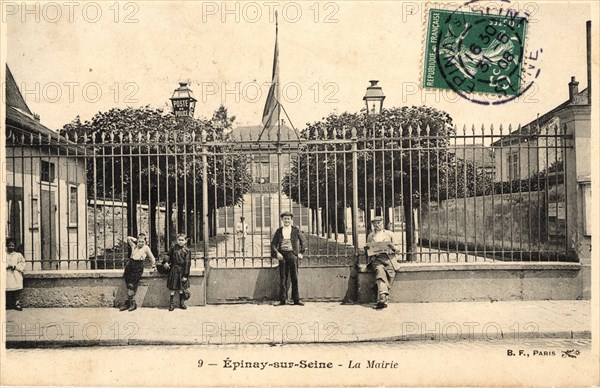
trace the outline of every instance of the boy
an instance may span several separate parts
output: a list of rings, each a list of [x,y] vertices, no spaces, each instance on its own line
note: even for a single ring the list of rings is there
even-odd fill
[[[298,259],[302,259],[307,245],[306,239],[304,235],[298,227],[292,225],[293,214],[290,212],[283,212],[280,217],[284,225],[277,229],[273,237],[271,244],[271,257],[279,259],[280,289],[280,302],[276,305],[285,305],[287,300],[288,292],[288,279],[291,278],[293,304],[303,306],[304,304],[300,299],[299,295],[298,280]]]

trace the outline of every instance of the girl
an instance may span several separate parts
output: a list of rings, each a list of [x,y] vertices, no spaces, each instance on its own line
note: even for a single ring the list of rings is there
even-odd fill
[[[16,241],[12,238],[8,238],[6,241],[7,254],[6,259],[7,266],[6,267],[7,272],[6,283],[6,308],[22,311],[22,307],[19,300],[19,295],[23,287],[23,274],[25,267],[25,258],[21,253],[16,251]]]
[[[175,293],[179,292],[179,307],[182,309],[188,309],[185,303],[185,299],[189,298],[189,292],[186,291],[189,288],[188,279],[190,271],[191,261],[191,253],[190,249],[186,247],[187,237],[185,234],[177,234],[177,242],[169,251],[167,261],[165,267],[170,269],[168,277],[167,286],[170,291],[170,302],[169,311],[173,311],[175,307]]]
[[[144,261],[146,257],[150,257],[152,267],[150,272],[152,273],[156,268],[156,260],[151,250],[147,244],[145,234],[139,234],[137,239],[133,237],[128,236],[126,240],[129,244],[131,248],[131,256],[124,270],[124,278],[126,283],[128,298],[124,305],[120,307],[120,311],[126,311],[124,310],[134,311],[137,307],[134,297],[137,291],[138,286],[144,270]]]

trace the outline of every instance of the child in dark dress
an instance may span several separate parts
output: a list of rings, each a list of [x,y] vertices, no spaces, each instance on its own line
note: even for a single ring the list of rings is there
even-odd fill
[[[177,239],[177,243],[169,250],[168,254],[167,263],[163,266],[170,269],[168,277],[167,286],[170,291],[170,302],[169,311],[173,311],[175,308],[175,295],[177,291],[179,295],[179,307],[182,309],[187,309],[185,302],[190,292],[186,292],[189,287],[188,281],[191,264],[191,253],[190,249],[186,247],[187,237],[185,234],[178,234]]]

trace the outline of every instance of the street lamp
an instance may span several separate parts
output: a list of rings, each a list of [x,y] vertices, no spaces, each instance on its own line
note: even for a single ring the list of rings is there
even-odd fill
[[[366,93],[363,99],[366,103],[367,115],[375,115],[380,113],[383,107],[383,102],[385,98],[381,86],[378,85],[379,80],[370,80],[371,85],[367,87]]]
[[[197,100],[193,97],[193,93],[191,89],[189,89],[187,82],[180,82],[178,88],[174,90],[172,97],[170,99],[172,103],[174,113],[176,117],[191,117],[193,118],[195,107]]]

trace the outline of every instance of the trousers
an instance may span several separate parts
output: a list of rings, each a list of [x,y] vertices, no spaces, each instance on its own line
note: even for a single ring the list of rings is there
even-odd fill
[[[279,262],[280,286],[280,302],[286,302],[288,294],[288,282],[291,281],[292,293],[292,298],[294,302],[300,301],[298,282],[298,275],[297,258],[293,251],[284,251],[280,253],[283,255],[284,259]]]
[[[371,263],[372,266],[375,272],[376,285],[379,303],[386,303],[389,296],[389,290],[393,283],[395,276],[395,271],[387,254],[382,254],[375,257]]]

